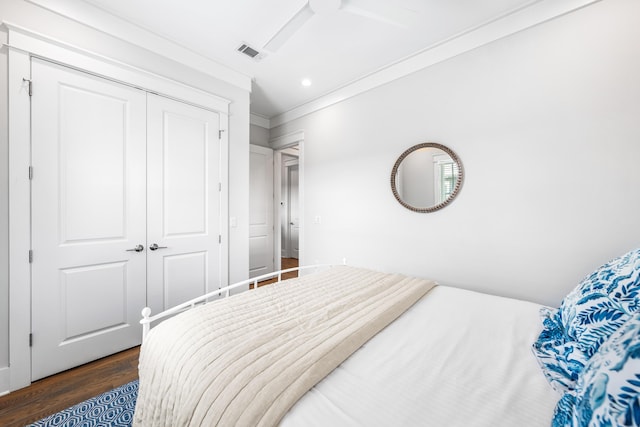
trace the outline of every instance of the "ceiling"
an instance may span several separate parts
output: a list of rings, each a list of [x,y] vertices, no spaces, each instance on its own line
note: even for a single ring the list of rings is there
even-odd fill
[[[324,96],[446,40],[487,24],[540,0],[341,0],[311,0],[313,8],[309,8],[306,0],[81,0],[212,60],[252,77],[251,113],[269,119]],[[274,35],[302,9],[305,16],[298,17],[303,25],[278,47],[267,45]],[[259,59],[253,59],[236,51],[241,44],[246,44],[260,52]],[[301,84],[302,79],[310,79],[311,85],[306,87]],[[323,7],[333,3],[333,10],[323,11]]]

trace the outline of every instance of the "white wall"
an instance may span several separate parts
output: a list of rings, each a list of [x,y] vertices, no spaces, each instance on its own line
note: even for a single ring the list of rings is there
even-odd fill
[[[231,100],[229,116],[229,216],[236,218],[238,226],[229,229],[229,279],[232,283],[248,277],[248,235],[249,171],[249,92],[151,52],[82,25],[21,0],[1,0],[0,21],[4,21],[33,30],[55,39],[104,56],[190,85]],[[7,272],[8,258],[7,215],[8,195],[7,172],[8,167],[7,146],[7,51],[4,46],[0,51],[0,198],[2,202],[0,206],[0,392],[7,388],[2,387],[2,367],[8,366],[8,277]],[[6,43],[6,33],[0,31],[0,42]]]
[[[0,370],[8,365],[8,325],[9,317],[8,294],[8,242],[8,151],[8,130],[7,121],[8,97],[6,81],[8,72],[6,47],[0,47],[0,201],[0,255]],[[7,389],[7,378],[0,375],[0,391]],[[0,32],[0,44],[6,40],[6,34]]]
[[[555,305],[586,274],[607,260],[640,245],[640,166],[640,28],[637,24],[640,2],[633,0],[606,0],[482,47],[272,130],[272,138],[303,128],[305,136],[305,262],[340,262],[343,256],[351,264],[433,278],[446,284]],[[441,211],[425,215],[409,211],[395,201],[390,188],[390,171],[397,157],[407,148],[421,142],[439,142],[452,148],[462,159],[466,178],[458,198]],[[314,217],[321,216],[321,224],[314,224]]]
[[[269,129],[264,128],[264,127],[252,124],[250,126],[250,144],[261,146],[265,147],[270,148],[269,143],[269,138],[270,134]]]

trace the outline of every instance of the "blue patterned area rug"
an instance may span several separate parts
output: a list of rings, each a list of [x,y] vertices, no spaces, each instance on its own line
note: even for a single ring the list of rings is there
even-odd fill
[[[58,413],[52,415],[30,425],[29,427],[55,427],[59,426],[72,427],[130,427],[132,423],[137,396],[138,386],[138,380],[129,383],[82,402]]]

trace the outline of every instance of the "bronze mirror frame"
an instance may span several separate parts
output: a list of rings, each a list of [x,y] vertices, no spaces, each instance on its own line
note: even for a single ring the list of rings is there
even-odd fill
[[[404,151],[396,161],[391,172],[391,187],[393,194],[398,202],[403,206],[408,209],[415,212],[424,213],[434,212],[443,208],[449,204],[458,194],[462,185],[464,174],[462,164],[458,156],[449,148],[441,144],[430,142],[426,142],[415,145]],[[453,190],[447,199],[440,203],[429,207],[416,207],[409,204],[403,200],[397,190],[396,182],[396,178],[400,165],[405,158],[413,152],[425,148],[435,148],[444,151],[456,163],[458,170],[458,175]]]

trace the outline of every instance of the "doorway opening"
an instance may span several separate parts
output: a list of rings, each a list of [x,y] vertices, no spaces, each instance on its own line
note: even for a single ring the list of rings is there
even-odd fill
[[[299,236],[300,232],[299,197],[299,165],[298,148],[296,146],[286,150],[281,153],[282,158],[281,177],[280,219],[281,235],[281,258],[290,259],[299,259]]]
[[[255,145],[250,145],[250,165],[249,264],[249,277],[255,277],[288,268],[295,262],[295,266],[304,265],[303,248],[303,179],[304,175],[303,154],[303,136],[301,132],[271,142],[272,148]]]
[[[299,261],[301,257],[302,207],[301,174],[302,165],[301,158],[301,143],[294,143],[274,151],[274,176],[275,222],[274,250],[276,261],[274,266],[275,270],[290,268],[303,264]]]
[[[255,277],[275,271],[297,268],[300,264],[301,198],[300,171],[301,167],[300,156],[300,145],[296,143],[279,149],[273,149],[251,145],[250,182],[250,277]],[[299,276],[297,271],[283,274],[282,278],[287,279]],[[259,281],[258,287],[275,282],[276,278]]]

